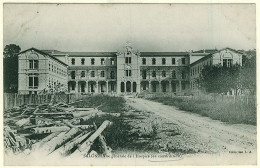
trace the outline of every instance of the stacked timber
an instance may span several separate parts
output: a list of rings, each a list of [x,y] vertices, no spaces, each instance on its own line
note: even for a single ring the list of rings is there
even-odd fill
[[[112,150],[106,143],[105,138],[102,134],[103,131],[112,124],[110,121],[106,120],[106,116],[112,116],[119,117],[121,113],[109,113],[103,112],[95,108],[76,108],[72,106],[74,104],[57,103],[55,104],[52,97],[50,103],[38,105],[25,105],[5,111],[4,116],[4,121],[6,126],[4,129],[4,138],[5,152],[20,153],[26,150],[30,150],[30,152],[40,152],[46,155],[56,154],[66,157],[73,155],[80,155],[83,157],[87,155],[91,152],[98,153],[92,149],[94,142],[97,142],[102,149],[100,154],[111,155]],[[95,123],[83,124],[81,122],[87,123],[90,118],[100,116],[104,117],[103,123],[98,127]]]

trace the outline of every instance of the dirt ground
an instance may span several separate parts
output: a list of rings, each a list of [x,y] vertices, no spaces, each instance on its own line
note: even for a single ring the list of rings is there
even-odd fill
[[[152,138],[140,138],[140,141],[145,141],[151,145],[154,149],[159,150],[156,152],[180,153],[181,155],[188,154],[250,154],[251,157],[256,159],[257,139],[256,141],[257,133],[256,126],[240,124],[228,124],[192,113],[179,110],[171,106],[164,105],[160,103],[138,98],[130,97],[126,97],[127,104],[135,109],[127,113],[130,115],[139,115],[138,119],[129,121],[132,126],[139,130],[140,134],[145,135],[145,133],[155,136]]]

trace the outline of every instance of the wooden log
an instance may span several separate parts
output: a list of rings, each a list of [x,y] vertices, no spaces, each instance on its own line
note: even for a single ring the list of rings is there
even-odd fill
[[[108,146],[107,145],[105,141],[105,139],[103,135],[101,133],[98,137],[98,138],[101,144],[102,148],[102,150],[103,150],[105,155],[107,156],[111,156],[112,154],[112,149]],[[95,123],[93,124],[95,129],[97,130],[97,127]]]
[[[48,141],[49,142],[44,143],[40,149],[41,149],[40,151],[45,154],[49,154],[50,150],[49,152],[49,149],[56,145],[58,141],[60,141],[67,132],[60,132],[58,135]]]
[[[96,112],[98,113],[94,113],[84,117],[81,117],[82,120],[85,121],[91,118],[96,116],[100,116],[109,115],[118,117],[122,114],[118,113],[110,113],[100,112]]]
[[[77,118],[89,115],[94,113],[98,113],[98,111],[96,108],[95,110],[85,111],[76,111],[72,113],[75,118]]]
[[[22,127],[22,126],[30,123],[30,119],[29,118],[26,118],[22,119],[16,122],[16,125],[20,127]]]
[[[56,132],[54,133],[53,133],[49,135],[40,141],[32,145],[32,148],[35,150],[41,148],[39,147],[43,147],[41,146],[55,137],[59,134],[60,134],[60,132]]]
[[[91,134],[94,132],[92,131],[91,131],[87,133],[84,132],[80,134],[74,138],[64,145],[59,148],[60,149],[58,149],[54,151],[58,153],[63,156],[64,156],[70,153],[71,150],[76,146],[77,146],[85,139]]]
[[[73,154],[74,155],[79,155],[79,154],[83,156],[83,157],[87,155],[91,147],[91,146],[94,142],[94,141],[104,130],[106,128],[113,123],[110,123],[112,122],[105,120],[107,121],[104,121],[100,127],[96,130],[96,132],[91,135],[90,138],[89,138],[82,144],[81,145]]]
[[[45,127],[41,127],[33,128],[35,134],[49,133],[58,132],[68,131],[72,128],[74,128],[80,130],[85,130],[89,128],[91,128],[94,126],[90,125],[78,125],[76,126],[71,127],[67,126],[59,126]]]
[[[48,150],[50,153],[54,151],[54,150],[58,148],[63,144],[64,144],[74,137],[78,132],[78,129],[73,128],[71,129],[67,132],[66,133],[66,134],[58,139],[57,139],[51,143],[51,146],[49,143],[48,147]]]
[[[89,111],[96,110],[98,109],[92,108],[75,108],[76,111]]]

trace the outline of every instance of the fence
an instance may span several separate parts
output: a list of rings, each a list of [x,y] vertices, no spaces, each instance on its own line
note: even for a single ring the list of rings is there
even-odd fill
[[[33,104],[37,105],[40,104],[49,103],[51,99],[52,95],[20,95],[16,93],[4,93],[4,110],[7,110],[16,106],[18,106],[26,104]],[[56,96],[55,97],[55,101],[60,102],[68,103],[73,102],[78,99],[81,99],[88,96],[89,95],[71,94],[60,94]]]

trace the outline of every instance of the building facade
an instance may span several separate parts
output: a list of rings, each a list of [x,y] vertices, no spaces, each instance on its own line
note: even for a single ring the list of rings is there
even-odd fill
[[[236,64],[242,66],[242,62],[243,52],[238,51],[230,48],[225,48],[220,50],[215,50],[208,51],[205,56],[205,52],[200,52],[190,53],[191,57],[195,56],[202,56],[201,58],[195,61],[190,64],[190,86],[192,94],[195,94],[200,92],[200,83],[199,79],[203,68],[205,67],[203,66],[213,66],[218,65],[226,67],[229,67]]]
[[[67,88],[67,64],[66,64],[55,57],[47,53],[41,51],[34,48],[29,49],[19,53],[18,58],[18,90],[19,94],[37,94],[42,91],[47,90],[53,89],[57,86],[63,88]]]
[[[135,51],[130,45],[126,45],[122,51],[112,52],[63,52],[52,50],[38,50],[33,48],[19,53],[19,94],[37,93],[45,88],[52,88],[58,84],[66,87],[68,93],[79,93],[83,94],[92,93],[115,93],[119,94],[136,93],[155,93],[159,92],[166,93],[173,93],[177,95],[187,95],[197,91],[198,87],[198,80],[201,71],[205,65],[212,65],[221,64],[224,66],[229,66],[236,63],[242,65],[242,53],[232,49],[228,48],[221,50],[211,50],[192,52],[143,52]]]

